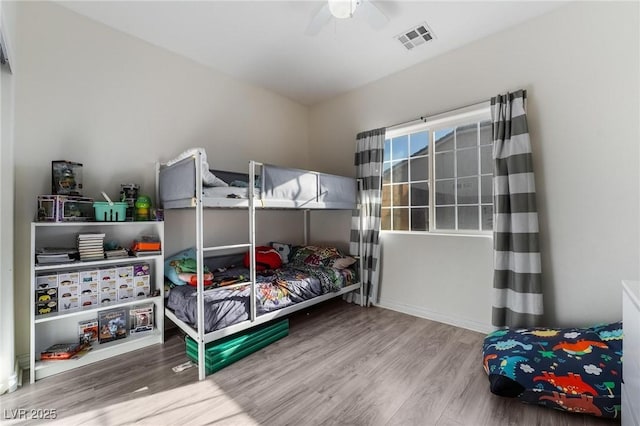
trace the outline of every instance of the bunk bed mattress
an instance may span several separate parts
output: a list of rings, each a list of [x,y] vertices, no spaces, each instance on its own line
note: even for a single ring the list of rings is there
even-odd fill
[[[244,199],[248,198],[248,188],[236,187],[228,186],[230,187],[207,187],[203,188],[203,193],[204,197],[209,198],[242,198]],[[259,190],[254,190],[255,197],[259,197]]]
[[[328,208],[351,209],[356,208],[357,184],[354,178],[264,164],[259,175],[262,185],[262,192],[256,188],[254,193],[261,201],[268,201],[264,206],[288,208]],[[191,161],[182,161],[171,166],[162,168],[159,174],[159,193],[162,204],[186,200],[186,205],[181,207],[192,207],[191,200],[195,195],[195,163]],[[219,186],[209,187],[205,186],[203,190],[204,206],[219,206],[215,200],[239,198],[248,199],[247,186]],[[249,178],[248,174],[211,170],[214,176],[229,184],[236,182],[248,184]],[[224,201],[221,206],[227,206]]]
[[[257,275],[256,295],[257,311],[258,315],[280,309],[321,295],[330,292],[338,291],[350,283],[352,275],[348,270],[339,270],[334,268],[301,266],[278,269],[267,275]],[[204,294],[204,312],[205,332],[211,332],[248,319],[250,311],[250,286],[246,285],[229,289],[221,288],[206,290]],[[197,292],[195,287],[189,286],[177,286],[170,290],[167,305],[179,319],[194,326],[197,322]],[[242,276],[248,276],[248,269],[242,268],[231,268],[225,272],[225,277]]]

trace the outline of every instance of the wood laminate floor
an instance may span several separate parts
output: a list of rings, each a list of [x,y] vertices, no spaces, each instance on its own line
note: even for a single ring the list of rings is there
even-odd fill
[[[362,425],[615,425],[619,422],[523,404],[516,400],[494,396],[489,392],[488,381],[481,364],[482,334],[379,308],[363,308],[335,300],[291,316],[289,336],[210,376],[202,382],[198,382],[196,367],[175,374],[171,368],[188,360],[185,354],[183,337],[178,333],[168,333],[165,344],[137,351],[41,380],[0,398],[2,422],[9,424],[30,424],[43,422],[10,420],[12,409],[55,409],[58,417],[53,423],[68,425],[116,425],[137,423],[156,425],[333,425],[337,424]]]

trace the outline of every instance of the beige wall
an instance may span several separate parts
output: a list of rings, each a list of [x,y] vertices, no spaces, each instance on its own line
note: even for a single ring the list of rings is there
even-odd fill
[[[548,324],[570,325],[620,319],[620,279],[639,279],[638,114],[638,4],[575,3],[520,26],[482,40],[309,109],[257,87],[253,87],[91,21],[51,3],[22,2],[18,14],[15,145],[16,225],[16,307],[17,353],[28,353],[28,224],[34,217],[36,195],[50,192],[50,161],[58,158],[84,162],[86,195],[97,197],[101,189],[115,195],[121,182],[139,182],[145,191],[153,192],[153,161],[166,159],[191,146],[206,146],[213,167],[240,171],[250,159],[353,175],[353,140],[356,133],[487,99],[496,93],[523,87],[530,91],[529,116],[537,175]],[[491,239],[482,237],[388,234],[383,236],[381,303],[388,307],[480,330],[488,328],[490,311],[491,265]],[[348,231],[349,213],[337,212],[327,215],[313,214],[313,239],[340,244]],[[267,214],[258,240],[283,239],[299,241],[300,216],[295,213],[279,215]],[[243,218],[217,211],[215,221],[224,225],[223,232],[209,231],[207,241],[226,243],[236,237],[233,228],[245,229]],[[187,246],[191,241],[183,232],[190,218],[175,212],[174,226],[167,230],[167,253]]]
[[[97,198],[102,189],[115,197],[121,183],[136,182],[141,184],[144,192],[154,192],[154,161],[169,159],[189,147],[205,146],[212,167],[231,170],[244,170],[251,159],[298,167],[307,167],[307,108],[263,89],[246,84],[80,16],[53,3],[21,2],[19,8],[17,53],[20,65],[16,81],[15,165],[16,193],[16,295],[17,353],[28,353],[29,311],[29,223],[35,216],[37,195],[50,193],[50,169],[52,160],[65,159],[83,163],[85,194]],[[273,234],[285,237],[302,230],[301,216],[282,215],[268,218],[269,227],[257,237],[267,240]],[[192,220],[183,215],[172,222],[179,225],[167,230],[166,252],[171,253],[194,243],[183,236],[184,225],[191,227]],[[215,229],[209,232],[208,242],[228,238],[228,231],[236,222],[245,233],[247,223],[221,213],[220,219],[214,219],[226,232],[217,238]],[[278,228],[286,229],[278,235]]]
[[[546,316],[548,325],[580,325],[621,319],[621,279],[639,279],[639,127],[639,16],[637,3],[575,2],[540,17],[311,108],[309,132],[311,167],[351,175],[355,135],[360,131],[377,128],[485,100],[498,93],[525,87],[529,94],[529,116],[540,217]],[[383,255],[380,303],[384,306],[481,330],[490,328],[491,240],[475,237],[393,234],[382,234]],[[328,221],[314,230],[320,234],[333,225]]]

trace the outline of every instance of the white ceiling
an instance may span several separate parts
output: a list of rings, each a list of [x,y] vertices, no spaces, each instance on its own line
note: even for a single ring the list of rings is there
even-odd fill
[[[325,5],[324,1],[237,1],[62,1],[58,3],[76,12],[237,78],[270,90],[306,105],[310,105],[366,84],[552,10],[565,2],[524,1],[468,2],[423,1],[372,1],[390,19],[385,27],[377,31],[372,29],[357,8],[352,19],[339,20],[333,19],[315,36],[304,35],[311,18]],[[435,40],[408,51],[393,37],[425,21],[436,36]]]

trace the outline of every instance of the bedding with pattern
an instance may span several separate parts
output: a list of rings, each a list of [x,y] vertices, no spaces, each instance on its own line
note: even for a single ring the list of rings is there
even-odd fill
[[[587,328],[541,328],[496,330],[485,338],[483,348],[483,366],[489,378],[491,392],[500,396],[517,397],[524,402],[536,404],[571,412],[589,414],[602,417],[619,418],[621,405],[622,353],[622,322],[616,322]]]
[[[338,269],[322,266],[314,267],[302,264],[292,265],[256,275],[257,315],[279,309],[331,292],[337,291],[353,282],[355,275],[351,269]],[[205,290],[205,331],[210,332],[249,319],[250,305],[250,285],[226,289],[221,288]],[[167,305],[179,319],[195,326],[197,319],[197,294],[195,286],[174,286],[169,293]],[[245,282],[250,270],[242,267],[234,267],[214,272],[214,286],[241,280]]]

